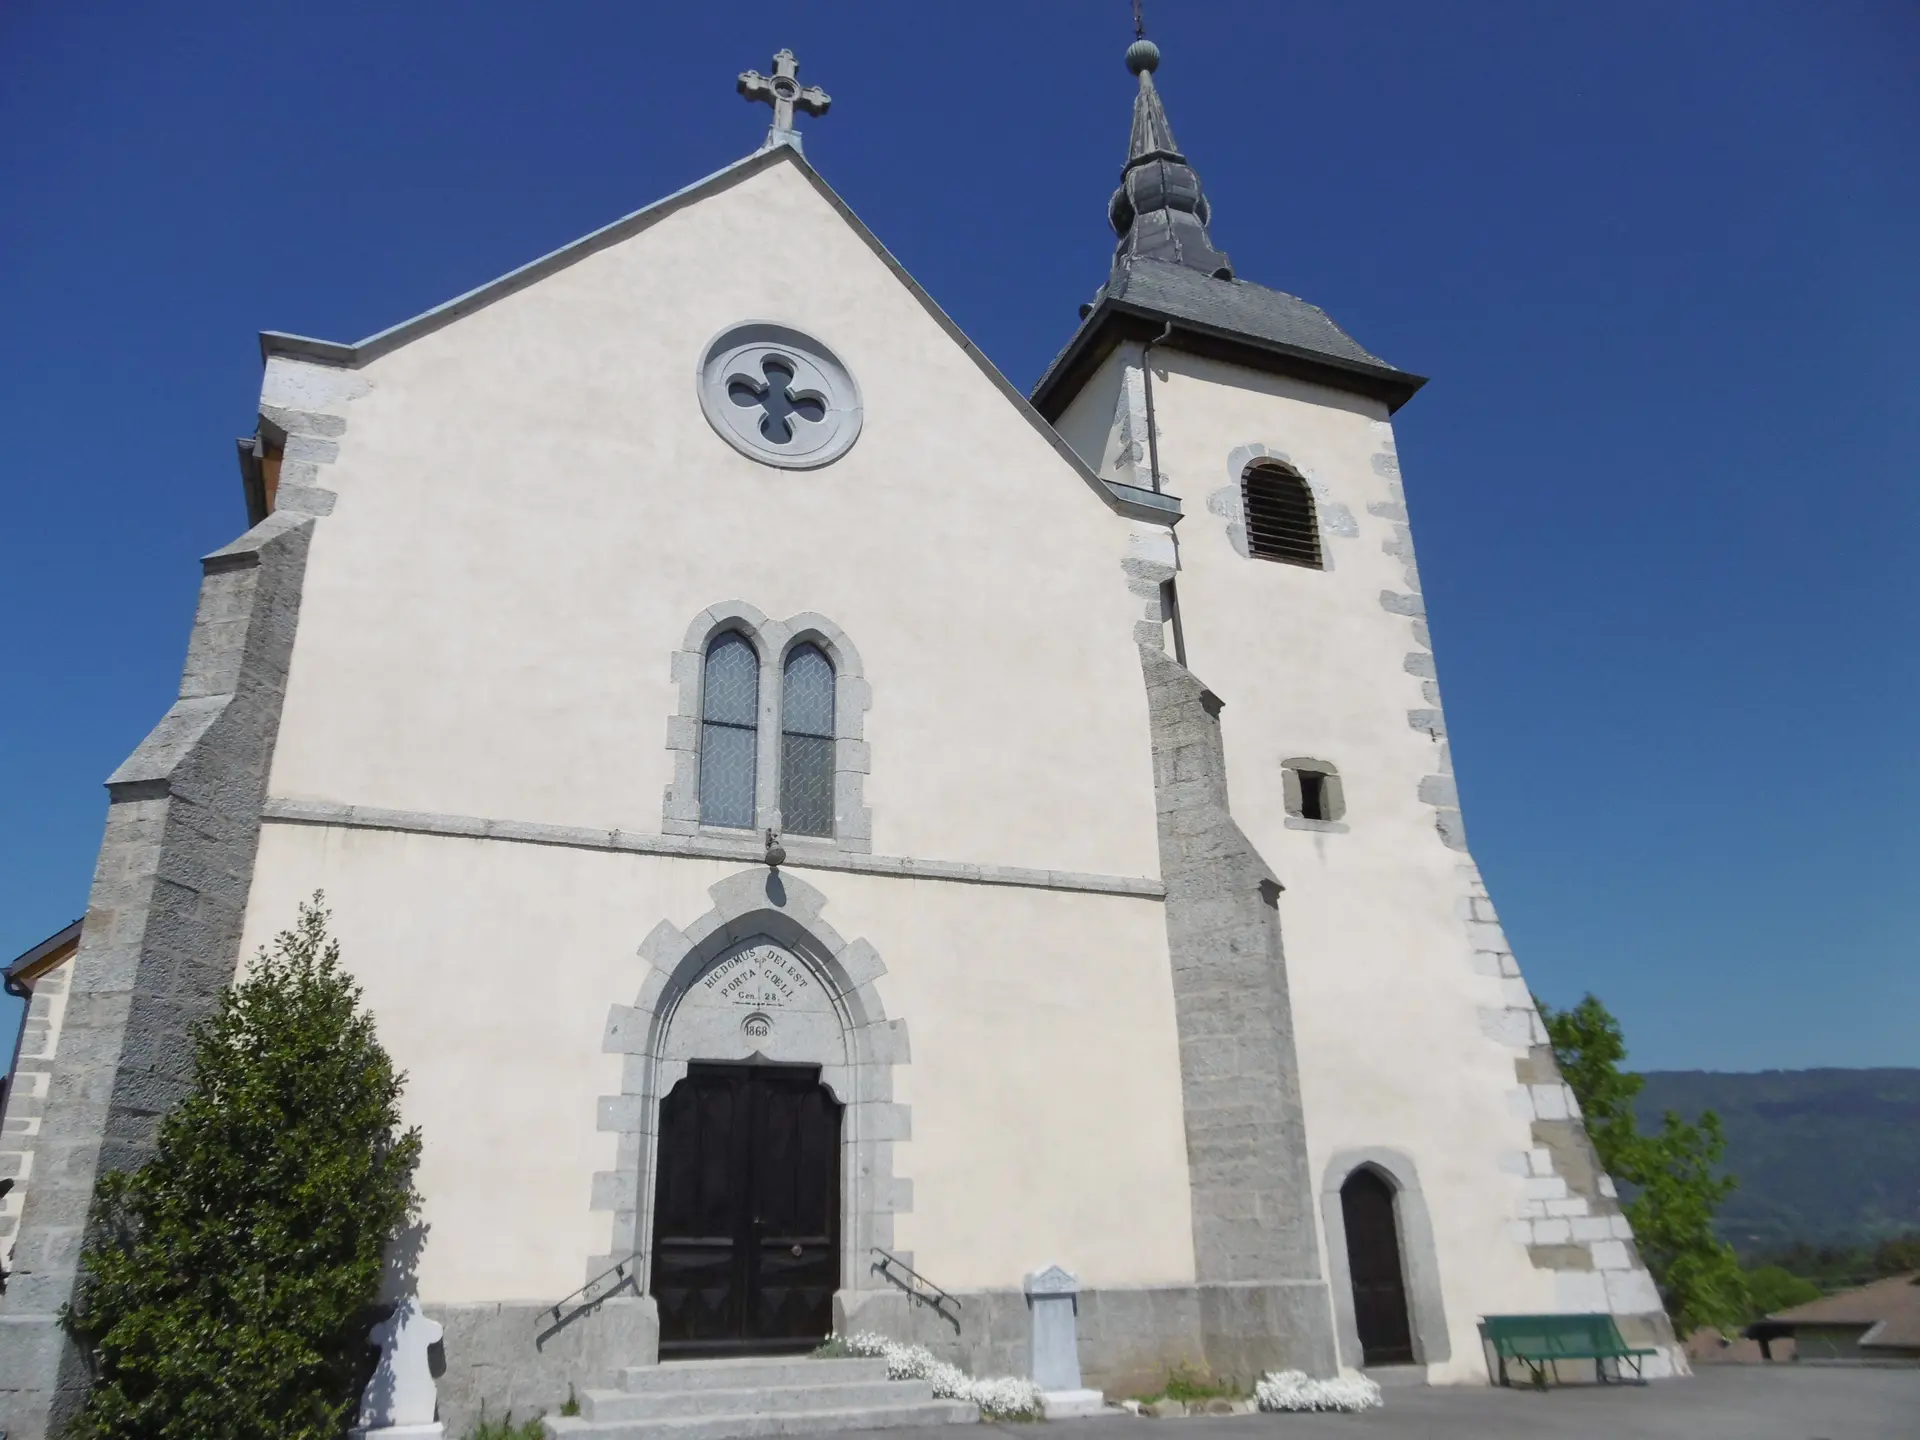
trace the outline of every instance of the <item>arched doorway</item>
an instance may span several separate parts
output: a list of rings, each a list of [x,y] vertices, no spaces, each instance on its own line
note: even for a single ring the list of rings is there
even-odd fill
[[[1414,1357],[1393,1185],[1376,1169],[1364,1165],[1353,1172],[1341,1187],[1340,1196],[1353,1295],[1354,1319],[1366,1366],[1414,1363]]]
[[[633,1003],[609,1010],[604,1047],[624,1057],[621,1093],[599,1100],[599,1127],[617,1134],[616,1169],[594,1175],[593,1207],[611,1211],[613,1253],[637,1260],[640,1287],[659,1304],[665,1353],[735,1353],[806,1348],[805,1334],[778,1335],[781,1328],[823,1336],[841,1295],[855,1311],[865,1291],[892,1293],[863,1262],[873,1246],[892,1248],[894,1217],[911,1211],[911,1190],[893,1174],[894,1141],[909,1127],[906,1106],[894,1104],[895,1074],[909,1063],[907,1022],[887,1016],[874,982],[887,973],[882,957],[864,939],[844,940],[823,916],[828,897],[797,875],[757,866],[727,876],[709,888],[714,907],[683,930],[662,920],[640,945],[649,967]],[[706,1286],[689,1284],[690,1240],[714,1238],[738,1254],[737,1232],[693,1214],[662,1223],[663,1162],[679,1166],[686,1134],[705,1135],[715,1117],[698,1112],[736,1103],[705,1094],[712,1077],[730,1067],[759,1072],[760,1082],[741,1082],[763,1103],[784,1103],[776,1071],[798,1076],[814,1097],[795,1117],[804,1155],[835,1151],[835,1187],[822,1200],[832,1218],[827,1280],[801,1279],[793,1296],[769,1293],[767,1266],[757,1288],[717,1269]],[[729,1164],[726,1144],[692,1146],[713,1165]],[[784,1243],[789,1260],[818,1257],[803,1237]],[[663,1244],[680,1252],[664,1269],[654,1263]],[[817,1144],[818,1130],[835,1126],[836,1144]],[[719,1285],[720,1297],[673,1294]],[[608,1268],[598,1257],[588,1263],[590,1275]]]
[[[659,1307],[661,1357],[803,1351],[815,1347],[832,1328],[832,1301],[839,1279],[841,1107],[821,1082],[819,1065],[695,1062],[661,1103],[651,1291]]]

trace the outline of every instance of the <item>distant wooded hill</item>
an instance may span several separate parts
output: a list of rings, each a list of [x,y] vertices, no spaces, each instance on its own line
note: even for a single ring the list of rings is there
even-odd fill
[[[1718,1229],[1745,1255],[1773,1251],[1797,1241],[1817,1245],[1859,1245],[1904,1232],[1920,1231],[1920,1069],[1822,1069],[1749,1073],[1647,1072],[1637,1111],[1642,1131],[1657,1129],[1662,1112],[1671,1109],[1692,1120],[1708,1108],[1720,1113],[1727,1135],[1726,1168],[1741,1179],[1739,1187],[1720,1210]]]

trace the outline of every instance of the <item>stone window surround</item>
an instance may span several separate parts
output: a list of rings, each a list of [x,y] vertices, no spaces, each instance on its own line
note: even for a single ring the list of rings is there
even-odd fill
[[[1330,761],[1301,756],[1282,759],[1284,807],[1286,811],[1285,828],[1326,833],[1347,833],[1350,827],[1345,823],[1346,805],[1343,786],[1337,767]],[[1323,797],[1324,819],[1311,819],[1303,816],[1304,800],[1299,774],[1303,770],[1323,775]]]
[[[1431,1221],[1411,1155],[1389,1147],[1366,1147],[1339,1151],[1332,1156],[1324,1173],[1321,1204],[1340,1363],[1359,1370],[1364,1364],[1357,1328],[1341,1192],[1346,1181],[1361,1168],[1373,1169],[1392,1189],[1415,1364],[1425,1366],[1448,1361],[1451,1351]]]
[[[864,738],[864,716],[872,701],[859,653],[842,629],[823,616],[807,611],[777,622],[746,601],[730,600],[708,607],[690,624],[680,649],[671,656],[671,674],[679,689],[678,712],[669,718],[667,746],[673,762],[673,778],[665,793],[662,827],[665,834],[740,838],[740,829],[702,824],[700,817],[699,754],[705,657],[712,640],[728,629],[739,633],[753,645],[761,667],[756,763],[756,832],[778,827],[782,697],[785,658],[795,646],[812,642],[826,653],[835,669],[834,833],[831,837],[783,835],[783,843],[798,853],[817,846],[864,854],[872,851],[871,814],[864,797],[864,780],[870,769],[870,749]]]
[[[893,1142],[910,1138],[910,1108],[893,1102],[895,1068],[910,1061],[906,1021],[888,1019],[874,982],[887,971],[881,957],[865,939],[844,940],[820,915],[827,898],[807,881],[783,871],[756,866],[725,877],[708,889],[714,907],[683,931],[664,920],[646,937],[638,952],[652,966],[633,1004],[611,1006],[602,1050],[624,1056],[621,1094],[600,1098],[597,1129],[618,1135],[614,1170],[594,1175],[591,1209],[613,1212],[612,1253],[587,1260],[588,1279],[631,1256],[639,1256],[634,1285],[641,1296],[649,1293],[659,1102],[687,1072],[687,1062],[661,1059],[676,1008],[684,995],[725,952],[743,940],[764,936],[799,956],[830,995],[840,1017],[847,1062],[822,1065],[822,1081],[845,1107],[842,1128],[840,1289],[873,1288],[866,1260],[872,1246],[893,1249],[893,1216],[912,1209],[912,1182],[893,1175]]]
[[[729,446],[760,464],[787,470],[811,470],[832,464],[852,447],[861,432],[864,411],[858,385],[844,363],[824,342],[793,327],[769,320],[749,320],[726,327],[703,347],[696,373],[699,403],[711,427]],[[790,449],[762,438],[757,412],[750,417],[731,398],[729,376],[759,370],[768,359],[783,365],[794,373],[793,386],[822,403],[826,413],[817,430],[794,435],[797,448]]]
[[[1295,461],[1284,449],[1258,442],[1252,442],[1235,447],[1228,456],[1228,485],[1208,495],[1207,511],[1226,521],[1227,542],[1241,558],[1253,558],[1248,544],[1243,489],[1245,473],[1259,461],[1270,461],[1286,467],[1301,478],[1311,492],[1321,547],[1321,572],[1332,572],[1336,567],[1332,540],[1358,538],[1358,524],[1348,505],[1332,501],[1330,487],[1312,469]],[[1296,565],[1300,569],[1314,568]]]

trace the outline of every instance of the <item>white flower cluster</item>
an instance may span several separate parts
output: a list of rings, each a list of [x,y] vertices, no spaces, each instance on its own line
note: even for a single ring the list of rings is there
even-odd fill
[[[1297,1369],[1265,1374],[1256,1385],[1255,1396],[1259,1410],[1269,1412],[1298,1411],[1328,1411],[1353,1412],[1383,1406],[1379,1385],[1364,1376],[1346,1376],[1325,1380],[1313,1379]]]
[[[1015,1377],[973,1378],[953,1365],[938,1360],[925,1346],[907,1345],[871,1332],[829,1336],[827,1344],[848,1355],[886,1359],[889,1380],[916,1379],[929,1381],[935,1398],[959,1400],[977,1405],[984,1419],[1043,1419],[1042,1390],[1031,1380]]]

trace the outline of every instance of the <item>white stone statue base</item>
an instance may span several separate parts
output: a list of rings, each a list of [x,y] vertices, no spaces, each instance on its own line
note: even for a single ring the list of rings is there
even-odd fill
[[[429,1424],[380,1427],[355,1427],[349,1431],[349,1440],[444,1440],[444,1425],[438,1421]]]
[[[1105,1409],[1104,1394],[1098,1390],[1078,1389],[1043,1393],[1044,1417],[1050,1421],[1063,1419],[1092,1417],[1102,1414]]]

